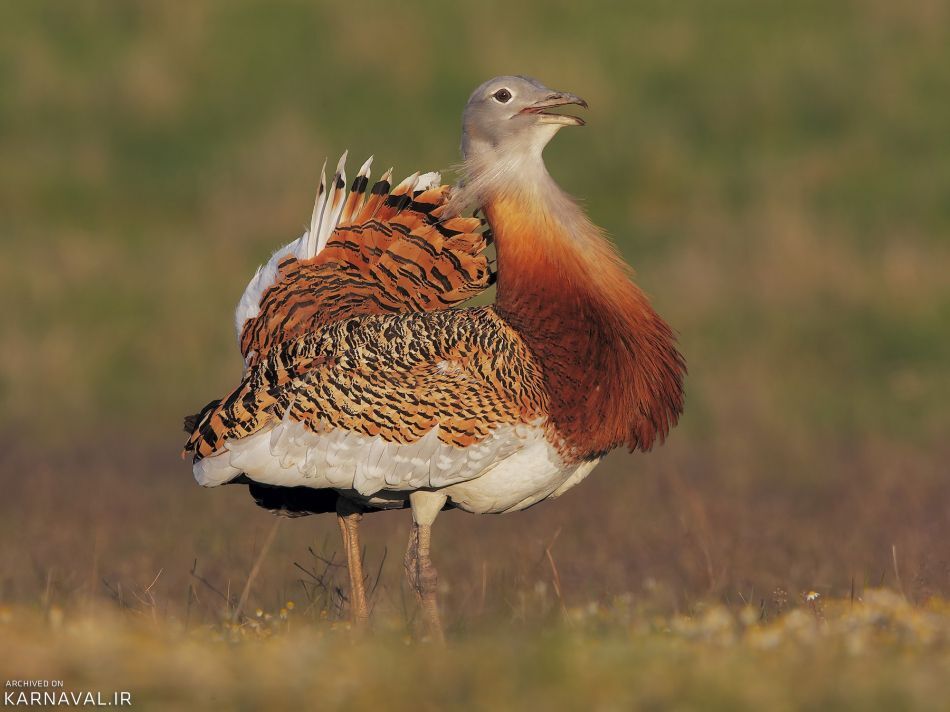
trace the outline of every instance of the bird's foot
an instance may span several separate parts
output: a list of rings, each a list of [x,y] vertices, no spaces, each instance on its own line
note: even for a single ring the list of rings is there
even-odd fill
[[[430,636],[439,643],[444,643],[445,641],[438,604],[438,573],[429,556],[429,527],[413,523],[405,559],[405,565],[408,582],[417,595]]]
[[[356,628],[364,628],[368,622],[369,614],[362,565],[362,555],[359,536],[359,524],[362,517],[362,510],[341,497],[337,505],[338,521],[340,526],[343,544],[347,559],[347,566],[350,584],[349,595],[352,622]]]

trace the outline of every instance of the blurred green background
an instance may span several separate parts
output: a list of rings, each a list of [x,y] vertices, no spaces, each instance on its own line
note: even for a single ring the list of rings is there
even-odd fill
[[[7,428],[70,440],[78,431],[131,430],[134,438],[165,435],[182,413],[231,387],[239,369],[229,313],[253,269],[276,247],[302,232],[322,160],[351,149],[351,172],[370,153],[400,173],[449,167],[458,160],[459,114],[473,86],[498,73],[525,73],[587,97],[592,105],[587,130],[563,132],[546,153],[553,174],[615,238],[661,311],[678,330],[690,364],[689,405],[680,437],[737,438],[736,418],[779,447],[809,447],[815,438],[881,438],[924,445],[945,437],[950,409],[950,259],[950,19],[945,2],[782,2],[506,3],[342,3],[160,2],[6,3],[0,13],[0,173],[3,313],[0,393]]]
[[[492,561],[502,580],[529,580],[533,569],[518,568],[563,526],[558,546],[567,594],[595,596],[649,584],[670,590],[669,600],[731,594],[741,585],[822,585],[835,590],[891,577],[894,544],[908,585],[920,593],[950,590],[947,464],[950,407],[950,6],[940,0],[787,3],[774,1],[382,3],[230,2],[19,2],[0,7],[0,294],[0,397],[3,408],[6,561],[33,560],[4,581],[5,596],[27,598],[50,583],[38,571],[56,568],[62,598],[85,586],[102,594],[98,581],[74,571],[95,565],[144,584],[162,566],[169,590],[187,580],[193,554],[245,573],[253,537],[270,521],[240,491],[200,492],[178,455],[181,416],[231,388],[240,373],[231,310],[256,266],[304,229],[322,161],[350,149],[350,174],[369,153],[398,173],[449,168],[458,161],[460,112],[471,90],[489,76],[521,72],[589,99],[588,128],[561,132],[545,154],[552,174],[615,239],[659,310],[678,332],[690,368],[686,413],[667,445],[648,456],[617,455],[565,499],[512,519],[445,516],[442,562],[457,583],[478,580],[476,560]],[[270,575],[280,583],[313,531],[333,533],[332,520],[285,527]],[[405,517],[385,515],[369,525],[369,557],[379,559],[385,543],[401,548]],[[387,562],[391,585],[399,586],[397,555]]]

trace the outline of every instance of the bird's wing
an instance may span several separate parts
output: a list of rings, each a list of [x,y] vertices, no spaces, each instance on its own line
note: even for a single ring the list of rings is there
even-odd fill
[[[311,471],[334,480],[336,467],[353,483],[353,469],[364,465],[370,448],[377,448],[372,465],[381,469],[356,482],[369,491],[402,483],[413,486],[439,486],[478,475],[486,465],[512,453],[539,434],[548,407],[540,373],[523,341],[489,308],[467,308],[434,312],[352,317],[273,347],[266,357],[248,369],[239,387],[202,416],[185,448],[197,462],[230,449],[232,464],[240,471],[239,446],[257,434],[268,435],[268,455],[306,475]]]
[[[442,218],[452,189],[439,183],[439,174],[412,175],[394,188],[390,184],[391,169],[368,192],[370,159],[359,172],[348,195],[345,190],[344,153],[328,192],[322,177],[309,230],[302,237],[278,251],[250,282],[236,310],[236,322],[240,346],[247,367],[257,363],[277,344],[353,316],[442,310],[477,295],[492,283],[494,275],[484,250],[490,239],[478,218]]]

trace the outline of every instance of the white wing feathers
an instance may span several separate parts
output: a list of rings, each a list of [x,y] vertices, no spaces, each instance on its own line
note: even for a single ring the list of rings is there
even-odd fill
[[[316,205],[311,220],[311,224],[308,233],[308,251],[297,256],[301,259],[310,259],[320,252],[326,245],[332,232],[336,227],[346,196],[346,178],[344,165],[348,152],[344,152],[340,159],[333,179],[325,198],[318,219]],[[315,249],[312,248],[315,240]]]

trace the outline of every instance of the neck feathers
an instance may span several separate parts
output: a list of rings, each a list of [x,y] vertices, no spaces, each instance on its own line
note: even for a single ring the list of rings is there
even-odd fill
[[[655,313],[644,294],[631,280],[632,273],[600,230],[590,222],[574,202],[558,188],[544,170],[540,180],[497,183],[480,185],[481,199],[496,239],[498,256],[497,311],[520,333],[541,363],[550,400],[552,423],[569,457],[589,460],[625,443],[631,449],[649,450],[656,440],[662,441],[682,411],[685,365],[670,327]]]

